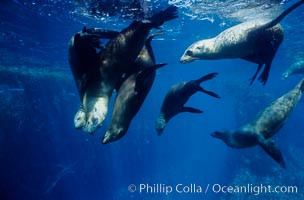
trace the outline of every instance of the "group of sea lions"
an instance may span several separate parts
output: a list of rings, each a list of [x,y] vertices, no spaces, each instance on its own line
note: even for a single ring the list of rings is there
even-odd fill
[[[128,27],[119,32],[94,28],[89,29],[85,28],[80,32],[75,34],[69,42],[69,61],[80,97],[81,105],[74,119],[74,127],[93,134],[102,124],[108,113],[109,102],[114,90],[117,91],[110,125],[103,138],[101,143],[107,143],[117,140],[125,135],[133,118],[139,110],[151,88],[155,78],[156,70],[166,64],[156,64],[151,42],[154,37],[163,33],[159,31],[149,36],[151,29],[157,28],[167,21],[177,18],[177,7],[169,6],[168,8],[146,19],[133,21]],[[251,85],[261,69],[265,65],[259,79],[265,86],[268,79],[272,61],[283,39],[284,32],[278,23],[288,14],[302,4],[304,0],[300,0],[286,10],[274,20],[258,19],[242,23],[227,29],[214,38],[197,41],[188,47],[180,59],[180,63],[188,63],[195,60],[204,59],[218,59],[241,58],[258,64],[257,70],[250,82]],[[276,100],[258,114],[254,120],[234,131],[216,131],[210,135],[221,139],[229,146],[235,148],[244,148],[259,145],[277,162],[285,168],[284,160],[279,149],[271,137],[278,132],[300,99],[304,88],[304,78],[295,88]],[[202,113],[199,109],[184,106],[190,97],[199,91],[219,99],[219,95],[200,86],[202,82],[213,79],[218,73],[210,73],[196,80],[185,81],[172,86],[165,97],[156,124],[156,130],[160,136],[170,119],[181,112]],[[100,39],[108,39],[107,45],[102,46]]]
[[[155,64],[155,60],[151,45],[152,38],[161,33],[158,32],[148,37],[152,28],[157,28],[167,21],[177,18],[177,7],[171,6],[165,10],[155,14],[151,18],[133,21],[128,27],[119,32],[95,28],[87,29],[86,27],[80,32],[75,34],[71,39],[69,43],[69,60],[71,68],[79,93],[81,105],[74,118],[74,124],[76,129],[80,129],[93,134],[97,128],[101,127],[108,113],[109,102],[114,90],[117,91],[110,127],[101,142],[106,143],[116,140],[123,136],[126,132],[132,119],[141,106],[153,83],[155,76],[155,71],[164,64]],[[102,46],[100,39],[108,39],[107,45]]]

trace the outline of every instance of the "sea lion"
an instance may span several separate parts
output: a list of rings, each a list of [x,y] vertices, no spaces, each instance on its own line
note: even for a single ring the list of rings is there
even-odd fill
[[[103,138],[101,143],[105,144],[110,142],[115,141],[124,136],[128,129],[132,119],[137,114],[151,88],[154,81],[157,69],[165,65],[166,64],[161,64],[155,65],[155,59],[151,44],[152,39],[157,35],[161,34],[161,32],[157,32],[148,38],[144,47],[138,56],[135,65],[140,71],[132,74],[127,77],[122,83],[119,89],[114,103],[114,107],[111,120],[110,125]]]
[[[252,84],[264,64],[265,66],[259,78],[260,81],[265,85],[268,79],[272,61],[283,39],[284,35],[282,28],[278,23],[287,15],[297,7],[304,3],[304,0],[301,0],[296,3],[283,12],[283,13],[273,20],[270,20],[263,18],[247,21],[227,29],[222,32],[214,38],[197,41],[188,47],[180,59],[180,63],[188,63],[200,59],[207,60],[240,58],[258,64],[258,67],[256,72],[252,78],[250,84]]]
[[[270,138],[278,132],[293,110],[299,101],[302,95],[304,88],[304,79],[302,79],[297,85],[296,87],[270,104],[270,105],[260,112],[254,120],[234,131],[216,131],[210,135],[214,137],[222,140],[229,146],[233,148],[245,148],[260,145],[264,150],[267,153],[278,163],[285,169],[285,163],[282,155],[276,143]]]
[[[177,7],[173,6],[169,6],[168,8],[155,14],[150,18],[139,21],[134,21],[126,28],[119,33],[118,36],[110,40],[106,45],[100,55],[99,73],[100,77],[99,78],[100,92],[98,96],[100,104],[94,107],[93,111],[87,113],[87,117],[86,130],[92,134],[97,128],[101,126],[108,112],[108,104],[114,89],[119,83],[123,76],[131,71],[134,71],[133,67],[136,59],[143,47],[151,29],[153,28],[157,28],[167,21],[177,18]]]
[[[160,113],[156,122],[156,129],[158,133],[158,135],[161,135],[166,125],[170,119],[179,113],[184,112],[197,113],[201,113],[204,112],[200,110],[195,108],[189,107],[184,106],[184,105],[188,100],[191,96],[197,92],[202,92],[207,94],[216,98],[220,98],[216,93],[206,90],[200,86],[200,83],[214,78],[218,73],[210,73],[196,80],[186,81],[173,85],[168,91],[162,104]]]
[[[103,145],[104,144],[115,141],[119,139],[124,136],[128,129],[132,119],[136,115],[143,103],[147,95],[150,90],[155,78],[156,70],[166,64],[159,64],[154,66],[144,69],[137,73],[130,75],[122,84],[118,93],[117,97],[115,101],[113,113],[109,128],[106,132],[102,140]]]
[[[101,51],[103,47],[98,39],[107,39],[112,38],[118,34],[118,32],[114,31],[100,29],[96,28],[92,28],[88,29],[84,26],[83,30],[75,34],[70,40],[68,44],[68,55],[70,67],[78,90],[81,103],[80,107],[74,118],[74,125],[76,129],[82,128],[86,122],[86,110],[88,106],[82,102],[86,91],[89,87],[87,86],[93,83],[92,79],[96,79],[95,77],[98,72],[98,65],[99,61],[98,54],[96,50],[98,49]]]
[[[300,60],[300,61],[294,63],[282,74],[282,78],[283,80],[287,79],[290,75],[299,74],[304,74],[304,60]]]

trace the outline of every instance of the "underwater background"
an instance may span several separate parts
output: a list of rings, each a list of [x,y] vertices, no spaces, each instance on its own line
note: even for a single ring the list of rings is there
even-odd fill
[[[304,158],[303,151],[304,127],[303,100],[301,100],[283,127],[274,137],[285,159],[287,169],[283,169],[259,147],[238,150],[228,147],[221,141],[209,136],[213,131],[223,129],[234,129],[253,119],[259,111],[290,90],[298,83],[303,75],[293,75],[282,81],[282,74],[288,67],[304,58],[303,40],[304,30],[304,6],[300,7],[287,16],[281,23],[285,33],[285,37],[273,61],[269,79],[265,86],[256,80],[251,87],[248,80],[255,73],[257,65],[240,59],[206,61],[201,60],[186,64],[179,63],[179,58],[187,47],[197,40],[214,37],[222,31],[245,20],[265,15],[277,15],[296,1],[251,1],[239,1],[235,0],[219,1],[172,0],[140,1],[136,4],[126,1],[76,1],[47,0],[43,1],[11,0],[1,0],[0,7],[0,200],[37,199],[67,199],[71,200],[92,199],[116,200],[121,199],[247,199],[304,199]],[[114,96],[112,97],[109,114],[103,126],[92,136],[85,132],[74,129],[73,118],[79,107],[79,97],[68,62],[68,41],[77,32],[82,30],[83,26],[109,29],[119,31],[129,25],[134,19],[151,16],[151,14],[164,9],[170,5],[179,6],[179,18],[168,22],[162,28],[166,33],[153,39],[152,44],[157,63],[169,63],[163,68],[158,70],[154,84],[143,105],[133,120],[126,135],[118,141],[105,145],[101,144],[101,139],[109,124]],[[171,120],[161,136],[156,135],[155,124],[164,97],[170,86],[180,81],[196,79],[210,72],[219,72],[218,76],[212,80],[202,83],[203,87],[220,95],[222,99],[216,99],[202,93],[195,93],[186,104],[204,110],[202,114],[181,113]],[[246,185],[297,186],[297,192],[289,193],[228,193],[205,191],[208,184],[213,185],[239,186]],[[158,185],[175,187],[177,184],[202,186],[203,193],[193,192],[172,193],[139,191],[140,183],[155,187]],[[131,183],[138,189],[134,192],[129,192]]]

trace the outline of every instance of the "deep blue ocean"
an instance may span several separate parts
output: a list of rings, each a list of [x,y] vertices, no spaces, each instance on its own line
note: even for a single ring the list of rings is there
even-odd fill
[[[304,199],[304,129],[303,100],[300,101],[280,131],[273,137],[283,154],[286,164],[286,170],[282,168],[258,146],[244,149],[232,149],[221,141],[210,136],[213,131],[224,129],[235,129],[253,119],[259,111],[290,90],[299,82],[303,75],[299,74],[293,75],[282,81],[282,75],[291,65],[304,59],[304,5],[298,8],[281,21],[285,34],[284,39],[273,61],[269,79],[265,87],[257,80],[250,87],[249,82],[258,65],[241,59],[213,60],[214,61],[200,60],[182,65],[179,60],[186,48],[197,40],[214,37],[222,31],[244,20],[255,9],[262,13],[267,12],[273,7],[279,13],[297,1],[289,1],[279,4],[275,1],[187,1],[141,1],[144,13],[133,13],[132,8],[128,9],[128,1],[119,1],[116,7],[103,7],[104,13],[92,12],[95,1],[29,0],[1,0],[0,7],[0,200],[7,200],[110,200],[211,199],[285,199],[300,200]],[[82,30],[83,26],[109,29],[119,31],[126,27],[135,19],[164,9],[172,4],[178,6],[179,18],[165,23],[161,28],[165,30],[165,34],[154,39],[152,43],[157,63],[169,63],[158,71],[153,86],[140,110],[134,118],[126,135],[118,141],[107,144],[101,144],[101,139],[109,125],[115,94],[112,97],[108,116],[103,126],[92,135],[74,128],[73,119],[79,107],[79,95],[68,63],[68,42],[75,33]],[[211,72],[219,72],[218,76],[201,84],[204,88],[220,94],[220,100],[199,92],[190,98],[186,105],[203,110],[203,114],[181,113],[170,120],[161,136],[156,135],[155,124],[163,100],[168,90],[173,84],[187,80],[193,80]],[[264,192],[258,191],[260,185],[273,187],[280,186],[280,192]],[[244,192],[228,192],[227,186],[235,188],[243,186],[251,190]],[[242,16],[233,17],[233,13],[243,10]],[[288,186],[295,186],[297,190],[287,191]],[[122,8],[118,7],[127,4]]]

